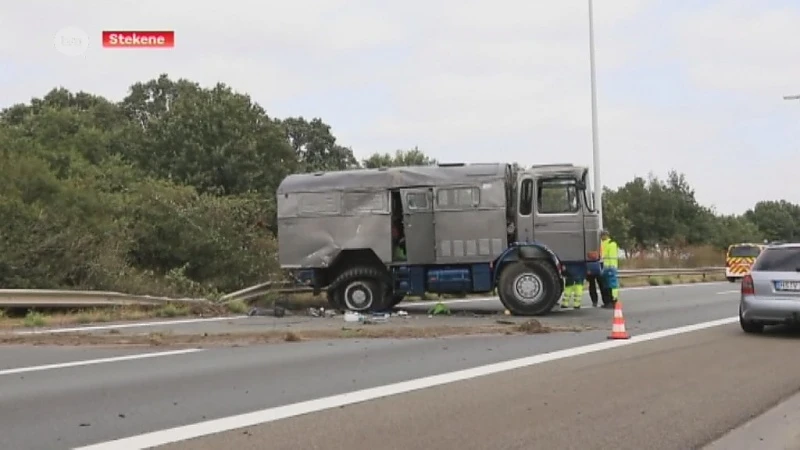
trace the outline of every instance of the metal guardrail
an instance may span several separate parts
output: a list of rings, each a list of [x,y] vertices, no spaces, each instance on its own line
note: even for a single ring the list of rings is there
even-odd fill
[[[49,308],[53,307],[70,308],[101,306],[162,305],[168,303],[184,303],[195,304],[209,302],[205,299],[179,298],[172,298],[142,295],[134,295],[117,292],[95,291],[20,289],[0,289],[0,307],[32,307]]]
[[[626,278],[644,276],[660,276],[707,275],[713,275],[724,274],[725,270],[725,267],[703,267],[699,268],[665,268],[643,269],[625,269],[619,271],[619,278]]]
[[[133,295],[116,292],[92,291],[5,289],[0,289],[0,308],[19,307],[32,307],[47,308],[51,307],[72,308],[80,308],[102,306],[161,305],[167,303],[183,303],[196,304],[209,303],[207,299],[174,298],[140,295]],[[220,301],[224,303],[236,300],[243,301],[273,293],[282,294],[291,294],[313,292],[311,287],[294,287],[290,281],[278,282],[272,281],[259,284],[221,296]],[[666,276],[680,276],[724,274],[725,267],[706,267],[702,268],[671,268],[649,269],[619,270],[619,278]]]

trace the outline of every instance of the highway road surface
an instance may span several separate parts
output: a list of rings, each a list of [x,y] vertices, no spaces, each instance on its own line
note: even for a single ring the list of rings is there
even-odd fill
[[[518,336],[481,336],[402,340],[338,340],[204,349],[0,347],[0,448],[5,449],[263,449],[608,449],[692,449],[710,445],[715,450],[756,442],[761,450],[789,448],[800,417],[800,400],[792,398],[800,389],[800,333],[780,328],[761,336],[743,335],[736,321],[737,285],[717,283],[623,290],[626,322],[634,337],[626,341],[607,341],[611,311],[590,308],[556,313],[547,321],[605,326],[605,330]],[[208,321],[172,325],[199,332],[230,326],[238,321]],[[498,309],[497,300],[452,303],[452,308]]]

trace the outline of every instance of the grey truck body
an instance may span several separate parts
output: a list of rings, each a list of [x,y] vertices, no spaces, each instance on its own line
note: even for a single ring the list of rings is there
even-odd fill
[[[314,285],[321,288],[330,283],[341,270],[342,255],[357,254],[360,264],[382,264],[390,273],[393,266],[408,266],[432,268],[459,265],[489,264],[491,268],[515,243],[527,243],[542,249],[556,261],[574,266],[585,263],[586,253],[599,248],[599,217],[591,206],[591,195],[586,189],[588,168],[566,164],[534,167],[515,171],[510,164],[492,163],[380,168],[290,175],[282,181],[277,192],[277,214],[280,264],[283,268],[295,270],[315,269]],[[403,230],[405,258],[399,261],[393,254],[392,223]]]

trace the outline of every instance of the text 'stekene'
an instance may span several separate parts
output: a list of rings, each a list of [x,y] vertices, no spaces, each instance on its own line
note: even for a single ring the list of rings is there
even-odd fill
[[[174,31],[102,31],[102,38],[103,47],[108,48],[172,48],[175,44],[175,40]]]

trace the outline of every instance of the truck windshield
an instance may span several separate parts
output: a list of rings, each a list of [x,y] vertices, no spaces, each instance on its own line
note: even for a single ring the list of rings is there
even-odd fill
[[[744,245],[740,246],[735,246],[730,248],[728,253],[728,257],[756,257],[760,254],[761,250],[758,246]]]

